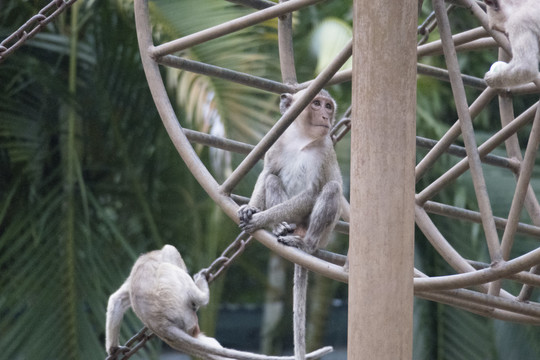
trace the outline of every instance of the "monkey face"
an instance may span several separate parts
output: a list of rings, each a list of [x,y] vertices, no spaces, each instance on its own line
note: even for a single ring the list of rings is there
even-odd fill
[[[304,124],[305,132],[314,138],[317,138],[325,136],[329,133],[334,119],[335,103],[331,98],[319,95],[313,99],[311,103],[305,111],[307,114]]]
[[[486,5],[494,10],[498,11],[499,9],[499,1],[497,0],[484,0],[484,1]]]
[[[295,122],[295,126],[298,131],[300,136],[309,138],[315,140],[328,135],[333,124],[334,120],[334,116],[336,108],[336,104],[329,94],[326,90],[322,90],[311,102],[298,117]],[[280,110],[282,114],[307,90],[303,89],[294,95],[286,93],[281,95],[280,102]]]
[[[199,290],[193,280],[186,272],[177,270],[172,266],[166,263],[161,265],[158,269],[159,279],[157,291],[161,302],[159,311],[163,314],[179,328],[183,330],[190,335],[195,336],[200,332],[198,322],[197,312],[200,306],[207,304],[201,298]]]
[[[487,6],[487,11],[489,22],[489,24],[492,29],[506,33],[506,23],[509,17],[514,11],[517,6],[520,6],[521,0],[483,0]]]

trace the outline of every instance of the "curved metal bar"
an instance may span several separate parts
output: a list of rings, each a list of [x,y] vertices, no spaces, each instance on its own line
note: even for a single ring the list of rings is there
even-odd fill
[[[453,269],[461,273],[474,272],[475,268],[466,261],[448,242],[433,223],[424,209],[417,205],[415,208],[415,220],[417,225],[437,252],[442,256]]]
[[[513,274],[516,274],[540,263],[540,247],[530,252],[506,262],[502,262],[495,266],[488,268],[465,273],[461,274],[426,278],[414,278],[415,291],[426,291],[445,290],[470,287],[488,283],[496,280],[505,278]]]
[[[536,317],[540,322],[540,304],[536,303],[530,303],[526,304],[513,300],[507,299],[492,295],[480,293],[471,290],[463,289],[457,289],[455,290],[448,290],[436,292],[442,294],[450,295],[455,298],[473,302],[473,303],[499,309]]]
[[[452,306],[483,316],[497,319],[525,324],[540,325],[540,317],[525,315],[510,311],[495,309],[491,306],[482,305],[475,301],[474,302],[471,296],[467,297],[461,296],[461,292],[466,290],[452,290],[452,292],[415,292],[415,295],[424,299],[434,301]]]
[[[536,287],[540,287],[540,276],[536,272],[531,270],[532,271],[524,271],[508,276],[508,279],[517,282],[524,284],[527,286]],[[490,264],[474,261],[469,260],[469,263],[477,269],[483,269],[488,268],[491,266]],[[536,265],[533,269],[537,267]]]

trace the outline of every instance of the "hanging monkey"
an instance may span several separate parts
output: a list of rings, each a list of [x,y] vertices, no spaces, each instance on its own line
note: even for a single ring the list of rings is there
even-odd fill
[[[240,207],[238,211],[240,226],[244,231],[251,232],[263,228],[270,227],[280,243],[298,248],[310,254],[327,245],[332,231],[341,213],[342,191],[342,178],[330,134],[330,130],[335,118],[336,104],[327,91],[322,90],[294,121],[268,151],[265,156],[263,170],[259,176],[249,203]],[[295,360],[305,359],[305,336],[306,292],[308,281],[308,270],[295,264],[293,296]],[[294,94],[281,94],[280,109],[282,114],[303,94],[304,90]]]
[[[201,271],[190,278],[185,263],[176,248],[170,245],[165,245],[161,250],[157,250],[141,255],[135,263],[128,278],[120,288],[110,296],[107,307],[106,322],[106,350],[109,355],[119,350],[119,343],[118,336],[123,316],[126,310],[131,306],[140,320],[154,333],[173,348],[205,359],[216,360],[241,359],[250,360],[292,360],[292,357],[269,356],[223,348],[216,339],[207,336],[200,332],[197,314],[198,308],[207,304],[209,300],[209,290],[206,278]],[[318,358],[330,352],[333,348],[327,347],[309,354],[309,358]]]
[[[485,0],[490,27],[507,34],[512,50],[512,60],[508,63],[496,61],[485,75],[484,79],[490,87],[497,88],[512,87],[534,81],[538,75],[540,28],[540,2],[536,0]]]

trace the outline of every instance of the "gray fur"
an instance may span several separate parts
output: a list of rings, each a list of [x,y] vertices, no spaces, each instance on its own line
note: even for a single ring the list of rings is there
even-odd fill
[[[123,316],[126,310],[131,307],[142,322],[154,333],[173,348],[204,359],[213,360],[293,360],[294,357],[269,356],[223,348],[216,339],[207,336],[200,332],[196,311],[198,307],[206,305],[209,300],[209,288],[205,277],[202,273],[198,273],[192,278],[188,275],[186,266],[176,248],[170,245],[166,245],[160,250],[156,250],[140,256],[133,266],[130,276],[118,290],[110,296],[107,309],[106,322],[106,349],[109,355],[113,353],[119,348],[118,336]],[[314,359],[322,356],[332,351],[332,347],[326,347],[307,355],[307,358]]]
[[[330,130],[334,122],[336,107],[335,102],[324,89],[318,94],[265,155],[264,167],[257,181],[249,203],[240,207],[238,211],[240,227],[249,233],[262,228],[271,228],[280,243],[298,248],[309,253],[327,245],[332,231],[341,214],[342,194],[342,179],[330,134]],[[294,326],[295,360],[305,359],[305,332],[306,294],[308,275],[307,270],[296,264],[293,293],[294,297]],[[283,114],[300,96],[301,92],[294,95],[284,93],[281,97],[280,110]]]
[[[538,74],[540,27],[540,2],[536,0],[488,0],[486,3],[490,27],[496,30],[504,32],[507,34],[512,50],[512,59],[508,64],[504,64],[495,71],[490,70],[486,73],[484,78],[489,86],[495,88],[502,88],[515,86],[527,83],[533,81],[537,78]]]

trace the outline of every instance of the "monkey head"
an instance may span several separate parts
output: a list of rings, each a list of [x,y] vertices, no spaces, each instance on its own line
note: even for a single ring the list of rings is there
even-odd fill
[[[512,14],[516,7],[520,6],[523,1],[521,0],[483,0],[487,6],[487,11],[489,22],[491,28],[502,32],[506,32],[506,23],[510,15]]]
[[[185,272],[174,272],[170,271],[169,264],[162,264],[158,270],[159,275],[159,286],[156,290],[161,302],[158,306],[157,313],[150,319],[157,319],[161,328],[165,322],[169,322],[173,325],[183,330],[191,336],[197,336],[200,331],[198,320],[197,312],[200,306],[205,306],[208,302],[208,296],[201,292],[197,285],[202,279],[200,274],[196,274],[193,279]]]
[[[321,138],[328,135],[334,122],[336,107],[336,103],[326,90],[321,90],[318,95],[313,98],[311,102],[298,117],[295,121],[296,126],[299,127],[300,133],[314,139]],[[280,110],[282,114],[306,91],[304,89],[293,95],[286,93],[281,95],[280,104]]]

